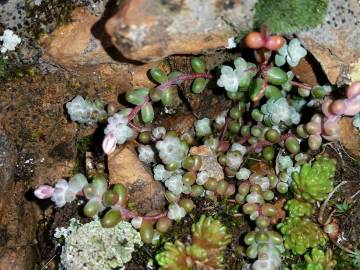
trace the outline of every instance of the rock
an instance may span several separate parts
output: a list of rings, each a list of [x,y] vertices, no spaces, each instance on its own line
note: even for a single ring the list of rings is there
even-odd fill
[[[202,165],[199,171],[204,171],[208,172],[209,177],[212,177],[219,181],[224,179],[224,174],[222,166],[218,163],[216,154],[207,146],[206,145],[202,145],[198,147],[192,147],[190,150],[190,154],[195,155],[199,155],[202,159]]]
[[[181,135],[185,133],[190,132],[193,126],[196,119],[194,115],[190,112],[186,111],[187,112],[177,112],[176,114],[168,115],[160,115],[158,119],[156,121],[156,126],[162,126],[166,128],[168,130],[172,130],[176,131],[179,135]]]
[[[1,210],[0,215],[0,241],[1,245],[0,254],[0,269],[3,270],[11,269],[16,270],[24,270],[33,269],[36,258],[36,253],[34,247],[36,243],[36,234],[37,224],[36,213],[34,205],[26,200],[24,193],[25,193],[25,182],[18,182],[13,184],[11,188],[7,190],[7,194],[2,200],[4,206]]]
[[[344,145],[346,149],[350,151],[350,153],[359,158],[360,158],[360,133],[352,124],[352,118],[344,117],[339,121],[340,129],[340,142]]]
[[[194,54],[212,49],[223,48],[228,45],[228,39],[237,35],[242,31],[247,30],[251,28],[255,2],[254,0],[246,1],[231,1],[211,0],[207,1],[193,0],[172,0],[168,1],[154,0],[127,0],[121,6],[117,14],[110,19],[106,25],[107,32],[112,38],[114,44],[125,57],[135,60],[145,62],[154,61],[173,54]]]
[[[315,86],[320,84],[318,77],[319,73],[321,73],[321,66],[319,71],[319,69],[315,70],[315,66],[314,62],[310,62],[308,58],[303,58],[296,67],[292,68],[292,71],[297,78],[302,82],[306,84],[308,84],[312,86]]]
[[[219,94],[214,94],[213,89],[206,88],[201,94],[196,94],[191,91],[191,87],[192,81],[185,81],[179,87],[191,110],[191,111],[198,119],[206,117],[212,119],[225,110],[229,110],[231,106],[231,101],[223,95]],[[204,62],[206,63],[206,70],[211,70],[220,65],[226,61],[230,61],[238,57],[238,54],[233,54],[225,52],[218,52],[214,53],[203,55]],[[178,70],[184,73],[193,73],[191,66],[191,57],[187,56],[174,56],[169,58],[170,65],[173,70]]]
[[[148,70],[155,67],[168,71],[169,69],[164,62],[160,61],[143,65],[136,63],[131,63],[111,52],[112,48],[111,42],[106,40],[103,34],[96,33],[103,30],[99,27],[95,27],[102,20],[93,14],[86,8],[76,8],[72,14],[72,22],[57,28],[52,33],[41,40],[41,45],[44,51],[42,61],[52,63],[53,65],[62,67],[66,70],[76,74],[80,77],[89,76],[96,76],[107,82],[109,85],[113,85],[118,88],[122,92],[128,91],[137,87],[152,87],[156,85],[148,78]]]
[[[91,29],[98,20],[99,17],[92,15],[88,9],[84,8],[76,8],[72,14],[72,22],[56,28],[55,31],[41,40],[41,45],[44,49],[44,59],[49,59],[65,66],[72,65],[91,65],[115,62],[107,53],[103,47],[100,40],[96,39],[91,32]]]
[[[329,80],[333,84],[341,85],[347,83],[349,79],[357,80],[349,77],[353,74],[352,69],[356,68],[354,64],[359,62],[360,52],[360,48],[358,45],[360,42],[360,24],[359,20],[360,12],[360,6],[357,0],[333,0],[329,2],[329,10],[323,25],[298,34],[303,44],[315,57],[320,63]]]
[[[114,152],[108,156],[108,162],[109,178],[110,184],[115,184],[119,183],[123,184],[128,188],[129,196],[129,202],[138,213],[143,215],[153,210],[163,210],[165,203],[165,194],[164,189],[160,182],[154,180],[153,176],[150,170],[138,159],[138,155],[135,149],[135,144],[131,143],[126,143],[123,147],[119,148]]]
[[[0,183],[1,187],[0,192],[0,200],[3,196],[4,194],[12,184],[14,173],[14,166],[16,159],[16,152],[15,148],[13,144],[3,130],[2,126],[0,124]],[[0,210],[1,208],[2,202],[0,201]]]

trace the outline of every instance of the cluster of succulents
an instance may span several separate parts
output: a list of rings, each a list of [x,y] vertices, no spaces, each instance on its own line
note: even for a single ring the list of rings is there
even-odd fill
[[[156,260],[159,265],[161,270],[180,270],[203,269],[223,269],[223,262],[224,260],[223,253],[226,247],[231,241],[231,235],[226,232],[226,227],[218,220],[203,215],[198,222],[192,225],[192,244],[185,245],[180,241],[175,241],[174,243],[166,242],[164,246],[164,250],[156,255]]]
[[[125,220],[130,220],[133,227],[137,229],[144,244],[158,244],[164,233],[170,230],[173,222],[179,222],[196,208],[194,201],[206,197],[214,202],[235,203],[240,210],[250,221],[253,228],[246,234],[244,241],[247,246],[246,254],[252,261],[252,269],[280,269],[281,255],[286,249],[297,255],[310,254],[304,255],[309,269],[332,269],[333,264],[330,251],[323,252],[318,248],[324,246],[333,233],[336,223],[325,224],[323,228],[309,218],[315,213],[315,202],[323,201],[333,189],[333,179],[337,164],[330,158],[320,154],[312,163],[306,150],[318,150],[324,140],[333,140],[338,133],[331,128],[332,123],[337,123],[342,115],[354,115],[359,112],[360,82],[354,83],[348,88],[346,99],[330,102],[331,86],[309,86],[298,81],[288,69],[297,65],[307,53],[298,40],[294,39],[287,43],[283,37],[262,32],[250,32],[245,38],[245,45],[255,50],[256,64],[239,57],[233,61],[234,67],[225,64],[220,68],[219,78],[207,72],[205,62],[199,57],[192,58],[191,65],[194,73],[189,74],[173,71],[168,74],[157,68],[150,70],[151,79],[159,85],[153,88],[139,88],[126,93],[125,99],[133,106],[119,111],[105,111],[103,103],[89,102],[78,96],[66,105],[71,119],[80,123],[93,125],[98,121],[107,122],[102,147],[105,154],[111,154],[117,146],[132,140],[138,140],[137,148],[139,160],[153,172],[154,178],[164,186],[167,203],[165,212],[141,216],[127,208],[127,188],[120,183],[110,187],[104,174],[93,175],[90,184],[84,175],[76,174],[67,181],[62,179],[53,186],[42,185],[36,189],[35,194],[40,199],[51,198],[59,208],[81,196],[87,200],[83,210],[85,216],[95,218],[102,215],[100,223],[104,228],[115,228]],[[185,244],[179,241],[165,243],[164,250],[156,255],[156,260],[161,269],[223,269],[223,251],[231,240],[225,226],[213,218],[203,216],[192,228],[192,244]],[[191,87],[193,93],[200,94],[212,85],[222,88],[232,104],[230,110],[225,110],[212,119],[206,117],[196,120],[190,130],[182,134],[152,124],[156,116],[154,108],[156,102],[167,108],[173,105],[177,91],[177,85],[186,80],[193,80]],[[305,106],[316,106],[324,115],[316,113],[307,124],[302,117]],[[206,148],[213,160],[209,169],[209,159],[193,152],[196,147]],[[223,174],[219,177],[214,177],[211,166],[219,167]],[[261,169],[252,166],[250,160],[256,160]],[[287,218],[282,208],[285,198],[289,198],[284,207],[287,212]],[[275,58],[276,67],[270,62]],[[213,79],[216,84],[207,83]]]
[[[326,235],[322,230],[319,225],[313,222],[308,218],[305,218],[296,216],[294,217],[289,217],[282,223],[278,224],[278,228],[283,235],[284,239],[284,244],[285,248],[291,250],[294,254],[301,255],[305,253],[308,248],[314,248],[318,246],[324,246],[328,239]]]

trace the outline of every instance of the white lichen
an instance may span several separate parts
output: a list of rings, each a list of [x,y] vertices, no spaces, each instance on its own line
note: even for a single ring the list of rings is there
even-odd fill
[[[237,45],[235,41],[235,37],[230,37],[228,40],[228,45],[227,43],[226,49],[231,49],[236,48]]]
[[[15,34],[12,30],[8,29],[6,29],[3,34],[4,35],[0,36],[0,40],[2,43],[0,50],[1,53],[4,54],[9,51],[14,51],[16,48],[21,42],[21,38]]]
[[[69,270],[110,270],[121,267],[126,263],[130,261],[132,253],[137,245],[141,246],[143,244],[139,232],[133,228],[129,222],[122,221],[112,228],[103,228],[99,220],[95,220],[83,225],[69,235],[65,240],[61,255],[61,264],[64,269]]]
[[[155,139],[160,140],[158,139],[162,139],[164,138],[166,134],[166,130],[165,128],[160,126],[161,127],[157,127],[152,130],[152,134]]]
[[[157,164],[153,169],[154,174],[154,178],[155,180],[164,182],[165,181],[172,176],[172,172],[165,169],[165,166],[161,164]]]

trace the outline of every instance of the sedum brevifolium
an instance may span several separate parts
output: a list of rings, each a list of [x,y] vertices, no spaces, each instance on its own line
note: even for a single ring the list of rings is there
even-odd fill
[[[333,178],[335,174],[336,166],[336,162],[335,160],[325,156],[318,156],[312,164],[308,163],[301,166],[300,172],[294,172],[292,175],[293,180],[292,183],[292,188],[294,192],[296,197],[301,198],[305,200],[310,202],[319,201],[323,201],[332,190],[333,188]]]

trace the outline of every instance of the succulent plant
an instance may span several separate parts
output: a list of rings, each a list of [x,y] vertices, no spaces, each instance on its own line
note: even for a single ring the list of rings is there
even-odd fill
[[[277,225],[277,227],[280,231],[283,236],[284,240],[284,245],[286,249],[291,250],[294,254],[298,255],[302,255],[306,252],[308,248],[314,248],[320,246],[324,246],[328,239],[326,235],[317,224],[313,223],[310,219],[302,217],[295,216],[286,218],[283,222]]]
[[[286,62],[292,67],[294,67],[298,65],[300,60],[304,57],[306,56],[307,52],[301,45],[300,41],[299,40],[295,38],[290,41],[288,45],[284,43],[284,46],[278,50],[276,55],[275,58],[275,62],[277,66],[281,66],[285,64]]]
[[[239,88],[246,89],[249,87],[251,80],[255,75],[256,67],[253,63],[248,63],[242,58],[238,58],[234,60],[235,69],[233,69],[229,66],[223,65],[221,68],[221,75],[217,82],[218,86],[224,87],[226,91],[233,92],[237,92]]]
[[[122,144],[133,136],[134,136],[134,132],[128,125],[128,117],[131,111],[130,109],[125,109],[121,111],[108,118],[108,124],[104,131],[105,136],[106,135],[105,139],[109,136],[114,136],[118,145]]]
[[[102,102],[98,101],[91,102],[86,100],[81,96],[78,95],[71,101],[66,104],[66,107],[72,121],[75,121],[82,124],[93,125],[97,122],[105,118],[107,114],[104,109],[104,105]]]
[[[231,235],[226,232],[226,227],[217,220],[203,215],[197,223],[192,226],[192,245],[185,245],[179,241],[175,241],[175,243],[165,243],[164,250],[156,255],[156,260],[160,266],[160,269],[165,270],[180,270],[203,269],[224,269],[223,262],[223,252],[226,247],[231,241]]]
[[[281,262],[281,255],[284,251],[283,240],[280,234],[274,231],[251,231],[245,235],[244,242],[249,246],[246,251],[247,256],[252,259],[259,258],[252,264],[252,269],[256,270],[260,270],[264,269],[275,270],[280,268]]]
[[[188,151],[188,148],[186,144],[182,143],[180,139],[178,137],[174,136],[167,135],[163,140],[156,143],[156,147],[159,152],[159,156],[165,165],[166,164],[174,164],[180,166],[180,165],[182,161],[185,157]]]
[[[292,184],[292,188],[297,198],[302,198],[310,202],[319,201],[324,200],[327,196],[333,189],[333,178],[335,174],[336,166],[336,161],[332,159],[325,156],[318,156],[313,164],[308,163],[301,166],[300,172],[294,172],[292,175],[293,180]]]
[[[313,206],[311,203],[302,201],[296,199],[292,199],[288,201],[287,202],[284,208],[284,209],[288,211],[290,216],[292,217],[296,217],[296,216],[300,217],[307,216],[311,216],[314,212],[315,211]]]
[[[325,252],[322,250],[317,248],[313,248],[310,254],[306,254],[304,257],[307,264],[306,270],[332,270],[336,267],[336,262],[333,258],[331,249],[327,249]]]
[[[273,125],[278,125],[281,123],[285,123],[286,125],[297,124],[298,124],[300,120],[300,116],[298,112],[292,107],[290,107],[286,99],[287,98],[280,98],[278,99],[270,98],[261,108],[262,113],[266,116]]]

